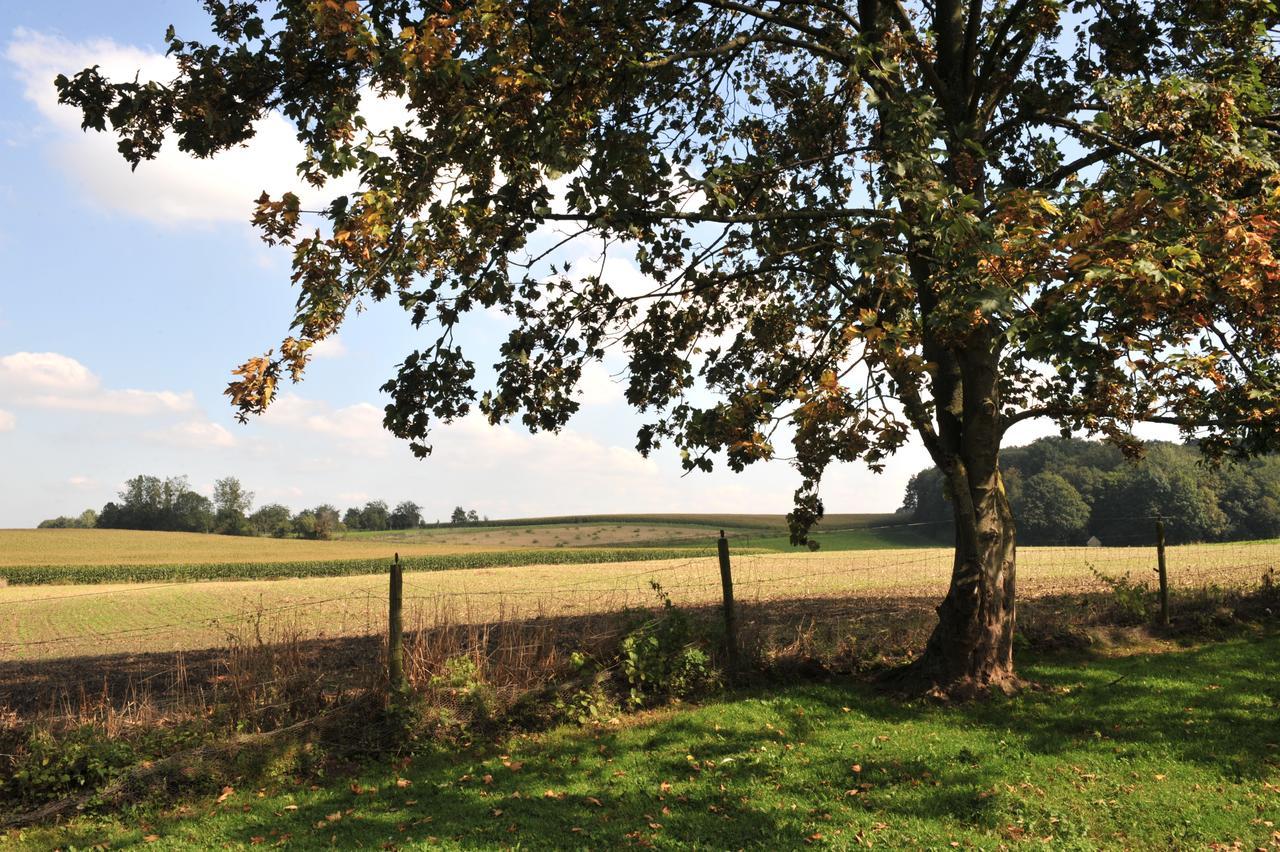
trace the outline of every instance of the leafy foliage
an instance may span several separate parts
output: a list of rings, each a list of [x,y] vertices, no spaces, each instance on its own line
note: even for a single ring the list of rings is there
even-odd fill
[[[1104,544],[1153,543],[1153,521],[1164,517],[1170,542],[1264,539],[1280,536],[1280,456],[1273,455],[1214,468],[1200,464],[1194,447],[1158,442],[1148,445],[1141,461],[1131,461],[1111,445],[1075,439],[1047,438],[1002,452],[1002,461],[1011,502],[1019,517],[1019,536],[1025,544],[1083,544],[1090,535],[1097,535]],[[952,511],[942,474],[934,468],[913,475],[904,498],[904,511],[936,539],[946,534]]]
[[[1014,528],[997,461],[1006,428],[1037,416],[1135,449],[1135,422],[1173,422],[1212,456],[1257,454],[1280,444],[1280,61],[1274,36],[1280,16],[1271,0],[1067,3],[1058,0],[783,2],[637,0],[425,3],[419,0],[207,2],[214,38],[207,43],[166,34],[179,74],[171,82],[109,81],[95,67],[55,80],[61,101],[81,108],[85,129],[112,130],[131,165],[154,157],[170,133],[180,149],[207,157],[251,140],[256,120],[277,111],[293,122],[308,152],[298,171],[315,188],[354,174],[361,188],[306,211],[295,194],[260,196],[253,218],[266,242],[288,246],[299,295],[289,337],[240,366],[226,391],[243,418],[266,409],[283,380],[300,380],[312,349],[367,301],[396,300],[425,339],[386,382],[385,426],[425,456],[431,424],[479,410],[488,420],[558,430],[577,410],[582,371],[615,347],[626,362],[627,399],[646,418],[636,437],[642,454],[671,442],[689,469],[710,469],[717,458],[734,470],[787,453],[799,475],[791,533],[800,544],[823,511],[819,483],[831,463],[861,461],[875,470],[915,432],[945,476],[954,503],[958,559],[930,662],[942,679],[988,681],[1011,673]],[[511,321],[488,388],[455,333],[471,312],[500,311]],[[646,283],[637,289],[593,263],[574,269],[559,247],[575,239],[629,254]],[[370,103],[380,95],[405,107],[405,118],[384,129],[369,126]],[[946,650],[996,635],[992,647]]]
[[[686,698],[703,692],[718,682],[718,675],[712,666],[709,656],[697,644],[688,615],[675,606],[656,581],[650,581],[662,604],[660,614],[631,631],[623,638],[620,648],[621,669],[628,687],[628,703],[633,707],[640,707],[664,698]]]

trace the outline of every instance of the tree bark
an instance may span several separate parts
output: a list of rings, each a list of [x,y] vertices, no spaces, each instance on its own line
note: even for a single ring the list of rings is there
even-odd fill
[[[930,451],[947,480],[955,521],[955,546],[952,576],[947,596],[937,610],[939,619],[922,655],[895,678],[905,691],[945,698],[967,699],[998,690],[1008,693],[1018,686],[1011,650],[1015,626],[1016,528],[998,463],[1001,438],[998,357],[988,341],[975,339],[969,352],[936,352],[939,367],[933,378],[938,431]]]
[[[956,541],[952,578],[947,596],[937,609],[939,619],[922,655],[904,671],[904,681],[912,691],[947,698],[968,699],[997,690],[1008,692],[1017,687],[1012,648],[1016,617],[1016,555],[1015,526],[998,468],[973,490],[973,519],[957,518]]]

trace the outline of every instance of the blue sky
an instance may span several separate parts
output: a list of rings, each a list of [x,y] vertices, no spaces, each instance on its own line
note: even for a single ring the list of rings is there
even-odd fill
[[[672,453],[643,460],[632,449],[638,421],[605,369],[587,377],[582,414],[563,435],[530,435],[518,426],[488,427],[473,418],[438,430],[435,456],[420,462],[381,429],[380,385],[415,344],[413,329],[393,305],[372,305],[317,356],[304,383],[289,387],[270,413],[247,426],[236,424],[222,394],[232,366],[276,344],[287,328],[293,303],[287,251],[263,246],[247,223],[257,194],[294,189],[298,149],[283,118],[268,119],[252,146],[212,163],[196,163],[171,150],[131,175],[108,136],[82,134],[74,111],[57,106],[51,78],[97,63],[115,75],[164,73],[161,37],[171,22],[187,38],[207,32],[197,0],[62,3],[7,5],[0,49],[0,465],[0,527],[31,526],[46,517],[99,507],[133,474],[187,475],[206,494],[217,476],[237,475],[262,503],[277,500],[296,508],[330,501],[343,507],[373,497],[416,500],[435,519],[459,503],[494,517],[630,511],[786,512],[796,477],[782,461],[738,475],[725,471],[684,476]],[[853,465],[832,470],[823,489],[829,512],[890,511],[899,506],[906,479],[928,461],[922,449],[912,445],[879,476]],[[478,315],[464,342],[485,352],[501,332],[495,320]],[[618,276],[638,275],[626,260],[609,260]],[[1032,426],[1012,438],[1031,438]]]

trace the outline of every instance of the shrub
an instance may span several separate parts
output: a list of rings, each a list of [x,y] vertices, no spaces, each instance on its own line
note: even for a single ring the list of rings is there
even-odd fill
[[[628,688],[628,703],[635,708],[664,697],[685,698],[707,690],[716,684],[718,677],[706,653],[694,645],[689,616],[674,606],[657,581],[649,581],[663,604],[658,617],[637,627],[625,636],[621,644],[621,666]]]
[[[1090,565],[1091,574],[1110,589],[1112,602],[1117,612],[1118,620],[1125,624],[1141,624],[1150,618],[1153,600],[1152,592],[1145,584],[1132,580],[1126,576],[1112,577],[1102,573]]]
[[[497,695],[493,687],[484,680],[474,660],[469,656],[458,656],[446,660],[440,671],[429,679],[428,688],[432,701],[441,711],[441,723],[446,727],[465,727],[488,723],[497,715]]]
[[[37,805],[94,789],[108,782],[135,762],[135,752],[129,744],[118,739],[110,739],[98,728],[87,725],[58,737],[46,731],[33,730],[12,758],[12,771],[4,790],[6,798],[28,805]]]

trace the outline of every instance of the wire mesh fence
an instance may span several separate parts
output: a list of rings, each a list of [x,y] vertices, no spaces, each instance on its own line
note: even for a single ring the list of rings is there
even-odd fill
[[[215,647],[231,636],[278,634],[282,627],[323,638],[380,634],[386,629],[387,580],[381,575],[265,581],[153,583],[95,589],[82,586],[0,588],[0,662],[98,655],[177,651]],[[403,601],[409,631],[442,625],[495,624],[646,610],[664,602],[693,607],[718,605],[723,591],[716,555],[660,561],[512,567],[405,573]],[[821,604],[829,618],[833,603],[844,602],[840,612],[856,613],[902,599],[942,598],[948,587],[955,557],[947,546],[825,551],[763,552],[748,535],[732,540],[732,577],[735,599],[748,606]],[[1110,537],[1107,544],[1021,547],[1016,555],[1019,597],[1105,591],[1115,581],[1154,586],[1156,575],[1155,518],[1134,518],[1130,534]],[[1280,564],[1280,540],[1171,545],[1165,550],[1172,592],[1208,586],[1249,587]],[[912,525],[912,534],[944,539],[944,525]],[[861,530],[902,532],[904,524]]]

